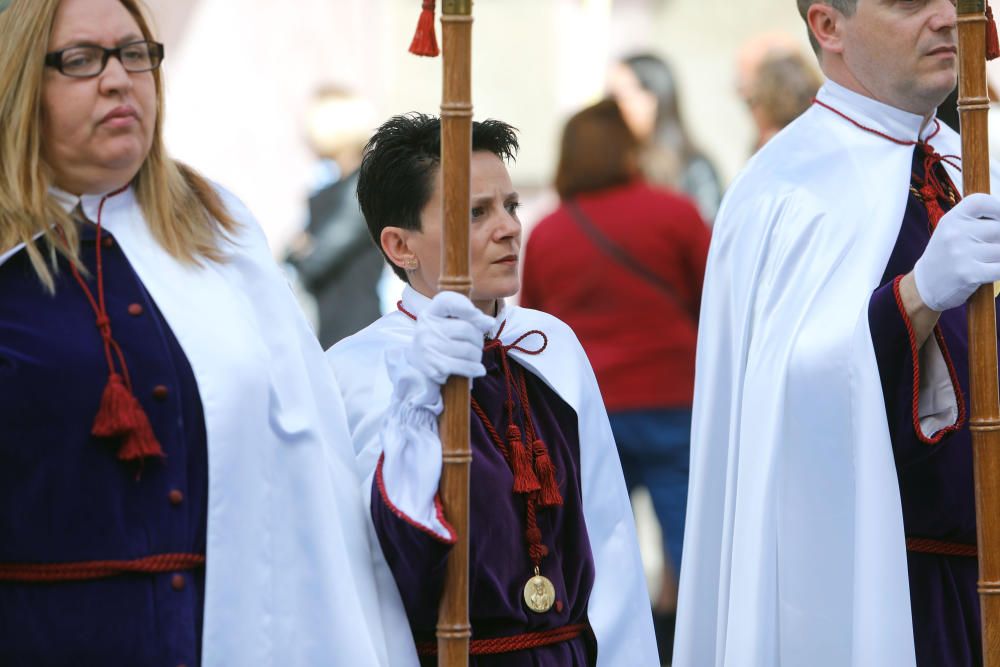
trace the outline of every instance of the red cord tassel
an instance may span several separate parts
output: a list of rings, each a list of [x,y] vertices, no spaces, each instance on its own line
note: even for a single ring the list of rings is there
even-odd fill
[[[148,458],[162,458],[164,455],[147,416],[133,396],[137,411],[133,413],[132,418],[135,422],[135,427],[124,436],[124,441],[118,451],[117,459],[128,462],[136,461],[141,462]]]
[[[549,455],[547,448],[542,440],[536,439],[533,444],[535,459],[535,471],[539,480],[541,488],[539,499],[539,504],[544,507],[559,506],[563,505],[563,499],[559,490],[556,474],[555,467]]]
[[[1000,39],[998,39],[997,26],[989,3],[987,1],[986,12],[987,21],[986,32],[986,56],[987,60],[993,60],[1000,57]]]
[[[930,183],[922,187],[920,192],[924,202],[925,207],[928,213],[929,224],[932,230],[935,229],[940,220],[944,216],[944,212],[939,203],[937,198],[937,194],[934,188]]]
[[[421,13],[413,39],[409,48],[410,52],[418,56],[435,57],[440,53],[436,37],[434,21],[435,16],[435,0],[424,0]]]
[[[121,442],[117,456],[120,460],[127,461],[141,460],[147,457],[163,457],[162,449],[155,436],[148,418],[141,405],[126,385],[121,375],[113,372],[109,377],[101,399],[100,406],[90,433],[96,437],[119,438]]]
[[[518,493],[528,493],[539,490],[541,486],[533,470],[531,454],[525,446],[522,440],[519,428],[513,424],[508,426],[507,437],[511,459],[511,465],[514,477],[513,492]]]

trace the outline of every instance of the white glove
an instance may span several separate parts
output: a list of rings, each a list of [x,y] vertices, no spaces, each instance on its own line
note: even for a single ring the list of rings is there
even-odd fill
[[[483,376],[486,372],[482,362],[484,335],[490,331],[496,321],[477,309],[468,298],[454,292],[444,291],[435,296],[418,318],[412,343],[402,352],[404,364],[394,363],[394,383],[396,398],[404,400],[411,405],[431,409],[436,415],[441,413],[440,389],[450,375],[474,378]]]
[[[419,316],[411,345],[387,355],[387,369],[393,385],[393,395],[379,434],[384,455],[383,476],[385,490],[394,505],[409,517],[444,539],[449,539],[449,531],[439,522],[434,501],[440,481],[442,455],[436,417],[442,412],[441,387],[450,374],[473,378],[486,374],[482,361],[484,335],[494,326],[494,319],[483,314],[465,297],[453,292],[442,292],[437,295]]]
[[[913,273],[917,290],[924,303],[933,311],[943,311],[962,305],[980,285],[1000,280],[1000,198],[982,194],[972,194],[961,201],[941,219],[923,254],[916,263]]]

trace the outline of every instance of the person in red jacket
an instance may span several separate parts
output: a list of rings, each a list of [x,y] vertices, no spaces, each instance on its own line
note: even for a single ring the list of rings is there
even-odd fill
[[[607,99],[577,113],[565,126],[555,186],[561,199],[560,207],[537,224],[526,244],[520,300],[524,306],[548,312],[568,323],[578,336],[592,364],[608,411],[629,490],[642,485],[649,490],[664,536],[664,549],[677,573],[680,569],[687,492],[690,431],[699,302],[711,233],[692,202],[679,194],[646,184],[639,169],[639,145],[628,128],[616,103]],[[671,637],[658,636],[662,646],[669,650]]]

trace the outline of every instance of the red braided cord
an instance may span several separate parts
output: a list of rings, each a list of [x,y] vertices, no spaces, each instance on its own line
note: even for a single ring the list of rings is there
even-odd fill
[[[96,260],[97,298],[90,290],[75,264],[70,264],[71,272],[75,279],[82,289],[95,314],[96,324],[101,334],[110,375],[116,372],[111,354],[113,349],[118,359],[125,385],[131,393],[133,390],[127,365],[122,351],[117,341],[113,337],[109,317],[107,313],[104,289],[102,250],[102,217],[104,205],[109,198],[126,191],[129,186],[125,186],[103,197],[98,207],[95,250]]]
[[[951,556],[974,557],[978,557],[977,546],[923,538],[906,538],[906,550],[912,552]]]
[[[471,399],[471,407],[483,424],[494,443],[501,452],[508,464],[510,464],[510,453],[503,440],[491,422],[484,410],[479,404],[473,396]]]
[[[587,623],[560,627],[545,631],[520,634],[515,636],[483,639],[474,639],[470,641],[469,655],[495,655],[542,647],[572,640],[582,635],[588,628]],[[424,657],[437,655],[437,642],[417,642],[417,651],[419,656]]]
[[[44,564],[26,563],[0,563],[0,581],[32,583],[39,583],[94,580],[135,573],[144,574],[196,569],[205,566],[206,556],[197,554],[170,553],[157,555],[131,560],[111,560]]]
[[[928,142],[936,136],[940,132],[941,126],[939,121],[935,118],[935,130],[923,141],[899,139],[875,129],[864,125],[837,109],[815,98],[812,102],[834,113],[848,121],[860,129],[881,137],[899,145],[910,146],[914,146],[920,143],[924,143]]]

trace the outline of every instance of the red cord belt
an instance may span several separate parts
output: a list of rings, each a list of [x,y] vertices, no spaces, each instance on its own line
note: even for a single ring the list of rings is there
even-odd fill
[[[906,549],[911,552],[950,556],[977,557],[977,546],[973,545],[922,538],[906,538]]]
[[[163,554],[130,560],[112,560],[40,564],[18,563],[0,563],[0,582],[42,583],[93,580],[108,578],[128,574],[140,574],[159,573],[197,569],[205,566],[205,555],[177,553],[179,554]]]
[[[536,648],[572,640],[582,635],[588,628],[587,623],[560,627],[540,632],[534,632],[505,637],[470,640],[469,655],[486,655],[501,654]],[[437,642],[417,642],[417,651],[419,656],[423,657],[438,655]]]

